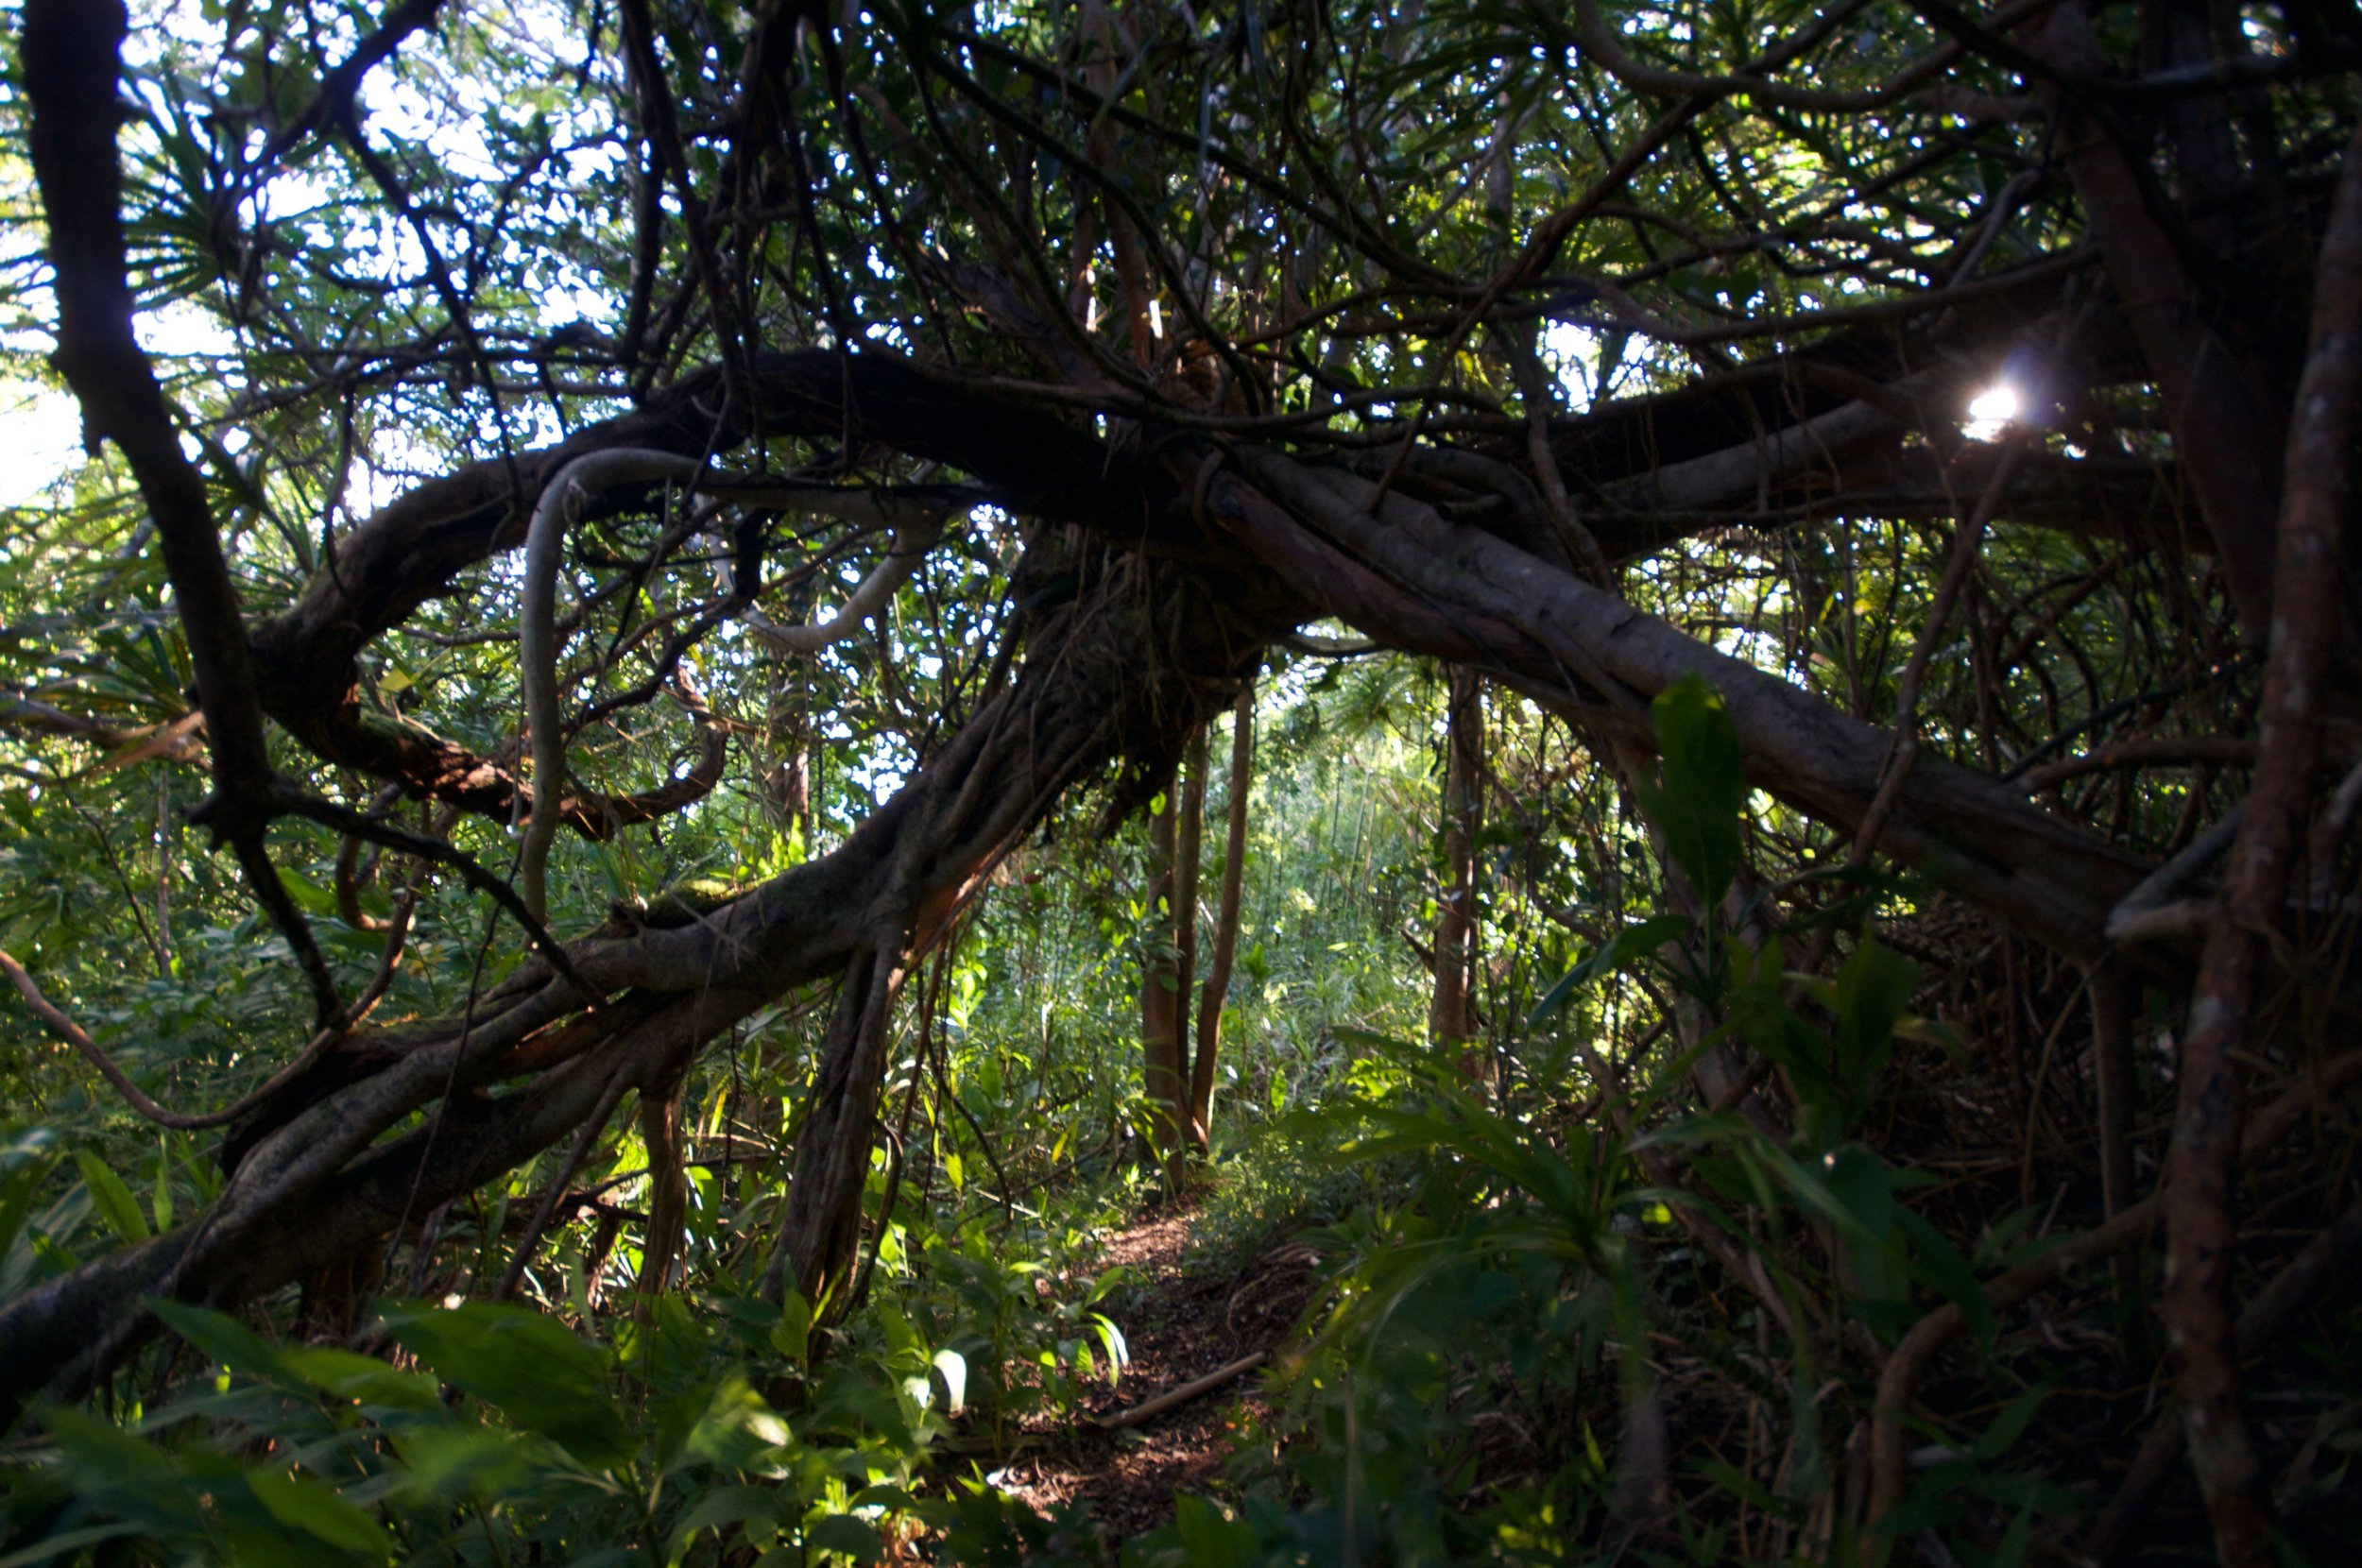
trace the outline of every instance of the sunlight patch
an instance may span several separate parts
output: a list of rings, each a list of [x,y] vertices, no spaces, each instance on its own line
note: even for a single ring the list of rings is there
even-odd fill
[[[2008,383],[2001,383],[1989,387],[1971,401],[1967,409],[1969,418],[1962,427],[1963,434],[1971,440],[1989,442],[1997,441],[2021,412],[2021,400],[2016,388]]]

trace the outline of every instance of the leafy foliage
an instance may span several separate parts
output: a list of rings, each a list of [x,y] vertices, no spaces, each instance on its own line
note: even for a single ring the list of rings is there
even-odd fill
[[[2227,514],[2210,483],[2280,463],[2362,45],[2333,8],[1664,4],[717,6],[523,0],[457,7],[142,1],[119,60],[124,281],[205,526],[180,534],[119,424],[0,510],[0,940],[74,1028],[0,1006],[0,1315],[67,1322],[74,1359],[0,1460],[0,1562],[1069,1562],[2024,1561],[2098,1551],[2109,1502],[2171,1544],[2225,1489],[2129,1473],[2174,1335],[2142,1212],[2186,1114],[2189,937],[2108,934],[2139,879],[2223,824],[2260,767],[2257,575],[2279,490]],[[2351,734],[2329,723],[2306,854],[2236,1058],[2258,1145],[2224,1156],[2256,1214],[2214,1304],[2282,1313],[2236,1350],[2288,1559],[2353,1539],[2357,1307],[2319,1287],[2353,1253]],[[1128,1330],[1157,1287],[1100,1256],[1146,1203],[1193,1203],[1192,1272],[1241,1278],[1279,1244],[1318,1253],[1322,1282],[1224,1481],[1135,1537],[1015,1495],[1014,1458],[1061,1450],[1127,1381]],[[1235,790],[1245,882],[1195,1190],[1174,1195],[1148,1152],[1141,993],[1197,932],[1138,809],[1176,795],[1173,758],[1253,678],[1254,767],[1205,803],[1205,885]],[[36,80],[13,34],[0,92],[0,379],[69,423],[74,234]],[[1444,1062],[1425,1038],[1452,884],[1447,757],[1474,752],[1472,1041]],[[538,802],[566,817],[541,909],[565,964],[503,898]],[[526,656],[517,547],[555,503],[555,657]],[[569,496],[573,457],[655,442],[676,477]],[[195,544],[215,545],[244,630],[183,613]],[[1481,747],[1457,751],[1443,659],[1486,673]],[[2265,401],[2258,447],[2196,395],[2210,366]],[[251,713],[197,673],[223,641],[261,673]],[[265,777],[229,777],[230,721],[269,716]],[[564,715],[552,763],[519,718],[544,679]],[[2019,412],[1983,439],[1962,410],[1998,388]],[[2178,914],[2229,929],[2201,864]],[[773,1260],[817,1236],[838,1255],[802,1280]],[[2173,363],[2151,323],[2170,316],[2205,352]],[[94,1055],[167,1114],[135,1113]]]

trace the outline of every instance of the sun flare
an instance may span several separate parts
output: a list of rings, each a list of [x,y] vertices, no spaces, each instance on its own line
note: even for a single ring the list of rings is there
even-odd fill
[[[2020,413],[2020,398],[2015,388],[2005,383],[1994,384],[1981,393],[1969,403],[1967,410],[1969,418],[1962,431],[1970,439],[1989,442],[1998,438]]]

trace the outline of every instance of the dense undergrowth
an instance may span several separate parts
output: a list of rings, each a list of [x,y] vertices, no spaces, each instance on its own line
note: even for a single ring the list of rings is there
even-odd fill
[[[634,1238],[649,1153],[627,1133],[563,1177],[556,1244],[505,1273],[536,1187],[443,1217],[336,1321],[326,1287],[240,1316],[157,1302],[172,1335],[118,1378],[111,1410],[46,1406],[8,1460],[0,1563],[52,1560],[758,1563],[900,1559],[1153,1564],[1877,1560],[1898,1546],[1938,1562],[2018,1564],[2035,1538],[2086,1527],[2137,1411],[2097,1394],[2122,1340],[2144,1332],[2140,1278],[2099,1258],[2065,1273],[2047,1309],[1996,1313],[1985,1287],[2068,1242],[2073,1182],[1967,1219],[1996,1161],[1915,1161],[1899,1133],[1935,1099],[1977,1094],[1977,1049],[1940,1012],[1926,971],[1876,933],[1912,940],[1910,883],[1854,875],[1822,918],[1841,955],[1827,981],[1788,973],[1736,898],[1744,797],[1720,702],[1693,684],[1656,705],[1663,765],[1647,795],[1669,880],[1712,917],[1642,909],[1537,995],[1498,992],[1493,1056],[1481,1071],[1361,1024],[1415,1016],[1416,981],[1379,966],[1345,989],[1248,970],[1251,1029],[1197,1193],[1190,1271],[1223,1278],[1286,1241],[1318,1255],[1321,1288],[1265,1379],[1273,1398],[1211,1496],[1182,1496],[1166,1528],[1116,1542],[1078,1505],[1043,1517],[992,1484],[1002,1456],[1060,1440],[1087,1386],[1119,1376],[1141,1281],[1097,1265],[1097,1241],[1168,1194],[1134,1152],[1140,1103],[1036,1054],[1094,1018],[1089,981],[1039,962],[1055,922],[1018,882],[1013,917],[944,965],[869,1184],[880,1220],[850,1304],[763,1304],[746,1285],[773,1193],[742,1084],[718,1080],[693,1163],[685,1288],[642,1294]],[[172,1136],[130,1156],[103,1139],[30,1127],[11,1134],[0,1226],[12,1290],[110,1236],[137,1241],[209,1193],[206,1166]],[[2353,1304],[2336,1298],[2271,1352],[2316,1427],[2287,1482],[2288,1561],[2330,1562],[2353,1527]],[[1909,1419],[1902,1495],[1873,1535],[1859,1531],[1876,1377],[1904,1339],[1948,1304],[1959,1331],[1936,1368],[1948,1420]],[[1792,1100],[1788,1129],[1754,1101],[1717,1112],[1686,1101],[1697,1060],[1728,1040],[1760,1053]],[[1712,1021],[1685,1047],[1670,1028],[1635,1034],[1615,1008],[1638,991]],[[1011,1148],[1011,1129],[1049,1106],[1068,1117],[1056,1138]],[[1378,864],[1369,821],[1311,849]],[[1316,902],[1258,912],[1270,928],[1346,918]],[[1109,956],[1099,983],[1119,996],[1130,978]],[[758,1040],[729,1075],[767,1070]]]

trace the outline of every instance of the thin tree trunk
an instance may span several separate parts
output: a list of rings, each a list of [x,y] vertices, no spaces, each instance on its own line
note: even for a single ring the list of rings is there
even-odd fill
[[[171,888],[173,850],[173,827],[171,814],[171,772],[169,768],[158,767],[157,833],[158,863],[155,895],[156,938],[161,954],[163,978],[169,980],[174,945],[171,918]]]
[[[681,1250],[686,1217],[688,1179],[681,1120],[687,1076],[685,1069],[668,1083],[642,1090],[639,1116],[642,1142],[646,1149],[651,1179],[648,1220],[643,1233],[641,1270],[635,1286],[643,1300],[663,1293]]]
[[[1444,876],[1434,944],[1435,981],[1430,1011],[1430,1032],[1439,1048],[1459,1052],[1457,1062],[1464,1077],[1481,1076],[1481,1055],[1464,1048],[1476,1033],[1470,987],[1475,944],[1474,849],[1481,820],[1482,708],[1480,676],[1466,667],[1455,666],[1450,671],[1446,716],[1446,760],[1442,816]]]
[[[2241,1236],[2234,1192],[2241,1118],[2240,1063],[2268,1029],[2261,1014],[2273,965],[2269,944],[2279,929],[2314,797],[2314,775],[2321,755],[2320,698],[2333,650],[2348,622],[2340,558],[2352,486],[2349,466],[2354,410],[2362,392],[2362,134],[2348,148],[2318,266],[2311,346],[2287,447],[2259,727],[2260,749],[2218,906],[2201,955],[2180,1056],[2177,1117],[2166,1185],[2168,1247],[2160,1313],[2173,1355],[2190,1459],[2213,1524],[2217,1555],[2230,1568],[2258,1568],[2275,1559],[2259,1457],[2242,1414],[2230,1289],[2234,1257]]]
[[[1185,774],[1175,837],[1175,889],[1172,906],[1175,961],[1173,1058],[1176,1094],[1176,1120],[1187,1147],[1204,1148],[1204,1135],[1194,1117],[1193,1071],[1191,1059],[1192,1004],[1196,985],[1198,936],[1207,756],[1206,733],[1202,727],[1191,738],[1184,758]]]
[[[2279,414],[2258,398],[2243,354],[2202,314],[2198,289],[2167,233],[2144,200],[2139,175],[2114,139],[2078,104],[2046,86],[2060,155],[2088,215],[2088,226],[2125,309],[2127,324],[2158,384],[2188,489],[2217,547],[2219,565],[2248,641],[2261,644],[2270,625],[2274,542],[2270,522],[2280,512],[2280,459],[2285,438]],[[2099,75],[2108,65],[2087,8],[2080,3],[2059,8],[2046,22],[2042,47],[2049,64],[2075,75]]]
[[[1248,800],[1252,780],[1254,688],[1242,690],[1235,707],[1224,856],[1209,966],[1199,1000],[1190,1089],[1190,1126],[1193,1144],[1206,1149],[1210,1130],[1210,1108],[1218,1060],[1219,1028],[1235,959],[1241,904]]]
[[[1177,903],[1176,876],[1179,778],[1174,779],[1152,820],[1151,857],[1153,875],[1148,896],[1152,945],[1143,957],[1141,1005],[1145,1090],[1151,1104],[1149,1156],[1162,1166],[1176,1159],[1182,1122],[1179,983],[1170,912]]]
[[[781,1240],[765,1273],[762,1294],[766,1301],[782,1301],[789,1287],[798,1289],[816,1308],[837,1310],[857,1257],[864,1219],[862,1200],[868,1171],[876,1106],[882,1081],[890,1021],[905,962],[900,944],[890,942],[856,950],[847,964],[803,1126],[797,1137]]]
[[[2104,1217],[2113,1219],[2136,1202],[2132,1142],[2137,1093],[2131,1041],[2142,990],[2123,963],[2105,961],[2089,970],[2089,1003],[2093,1025],[2096,1109]]]

